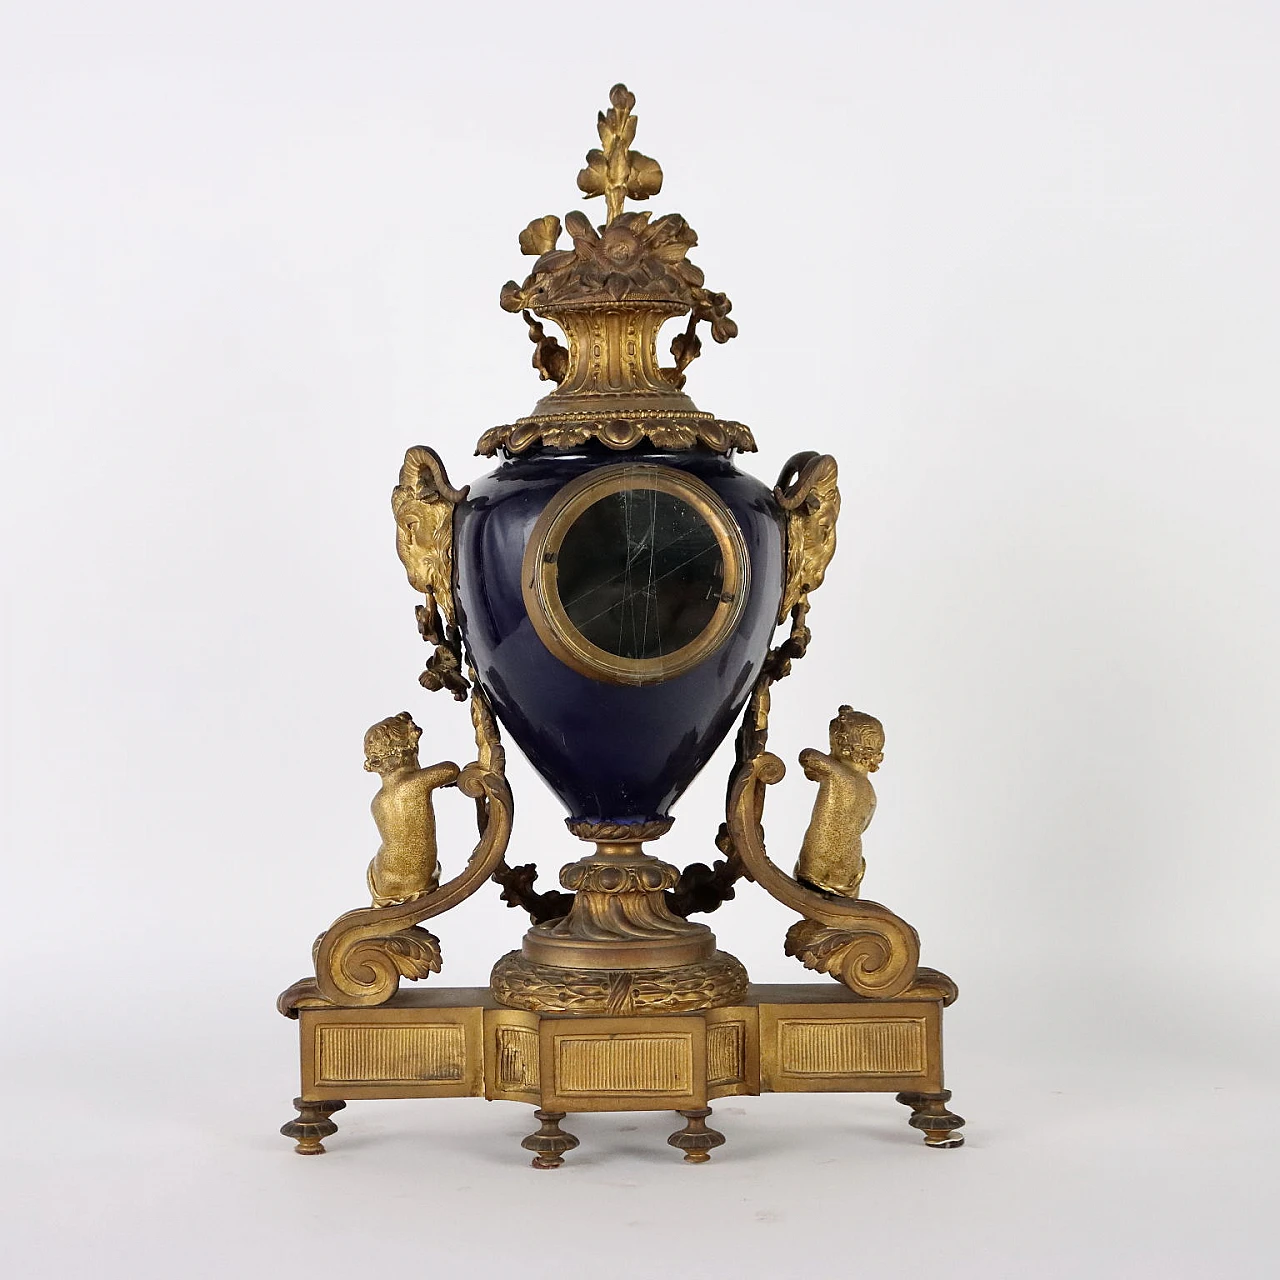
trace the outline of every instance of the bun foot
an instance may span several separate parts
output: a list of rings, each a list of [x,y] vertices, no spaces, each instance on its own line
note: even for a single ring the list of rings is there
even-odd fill
[[[946,1105],[952,1096],[951,1091],[945,1089],[937,1093],[928,1094],[907,1092],[896,1094],[898,1102],[911,1108],[912,1114],[908,1122],[912,1127],[923,1132],[925,1145],[933,1148],[944,1149],[958,1148],[964,1144],[964,1136],[956,1132],[967,1123],[962,1117],[950,1111]]]
[[[677,1111],[677,1114],[685,1118],[686,1124],[684,1128],[668,1138],[667,1143],[683,1151],[685,1163],[704,1163],[710,1160],[712,1150],[724,1144],[726,1140],[723,1134],[707,1127],[706,1120],[712,1113],[710,1108]]]
[[[296,1141],[295,1150],[300,1155],[315,1155],[326,1153],[322,1141],[336,1132],[338,1127],[329,1117],[332,1113],[344,1108],[347,1104],[342,1100],[322,1101],[310,1101],[296,1097],[294,1104],[299,1113],[298,1117],[282,1126],[279,1133]]]
[[[540,1123],[539,1130],[523,1139],[520,1145],[526,1150],[535,1152],[531,1167],[542,1169],[553,1169],[563,1165],[563,1153],[579,1146],[579,1138],[560,1129],[559,1122],[565,1118],[565,1113],[535,1109],[534,1116]]]

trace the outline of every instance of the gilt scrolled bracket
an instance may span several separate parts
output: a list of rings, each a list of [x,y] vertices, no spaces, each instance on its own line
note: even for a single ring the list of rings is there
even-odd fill
[[[873,999],[889,1000],[911,990],[918,974],[919,940],[914,929],[889,909],[868,900],[838,897],[810,889],[780,869],[769,858],[765,849],[762,818],[766,787],[783,779],[787,768],[779,757],[763,750],[739,764],[730,785],[727,824],[733,847],[747,874],[769,894],[804,917],[788,934],[787,953],[799,957],[807,967],[829,973],[857,994]]]

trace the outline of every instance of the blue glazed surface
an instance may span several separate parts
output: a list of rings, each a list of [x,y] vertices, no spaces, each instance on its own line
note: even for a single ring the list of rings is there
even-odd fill
[[[540,454],[510,460],[470,486],[468,497],[457,509],[454,528],[455,584],[462,631],[470,655],[500,721],[575,818],[635,823],[666,814],[734,725],[766,656],[781,596],[784,552],[781,516],[770,489],[720,456],[701,454],[618,453],[602,451],[570,455]],[[725,501],[743,533],[751,565],[751,591],[732,635],[700,665],[668,681],[636,687],[604,683],[573,671],[545,648],[526,612],[520,582],[523,556],[533,525],[548,502],[566,483],[593,469],[625,462],[671,466],[701,479]]]

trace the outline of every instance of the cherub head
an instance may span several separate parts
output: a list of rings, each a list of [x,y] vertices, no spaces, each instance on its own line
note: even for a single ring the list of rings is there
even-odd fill
[[[831,720],[829,729],[831,754],[869,773],[876,771],[882,761],[885,740],[883,727],[876,717],[856,711],[848,705],[840,706],[836,719]]]
[[[364,737],[365,769],[382,775],[404,767],[418,765],[418,747],[421,731],[407,711],[385,719],[370,728]]]

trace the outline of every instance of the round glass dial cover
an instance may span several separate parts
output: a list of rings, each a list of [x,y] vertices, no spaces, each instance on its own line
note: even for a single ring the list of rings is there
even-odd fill
[[[749,566],[741,534],[728,508],[705,483],[674,468],[622,463],[595,471],[565,486],[542,513],[530,539],[524,573],[526,604],[537,632],[555,655],[583,674],[613,682],[643,684],[671,678],[708,657],[728,635],[741,610],[748,584]]]

